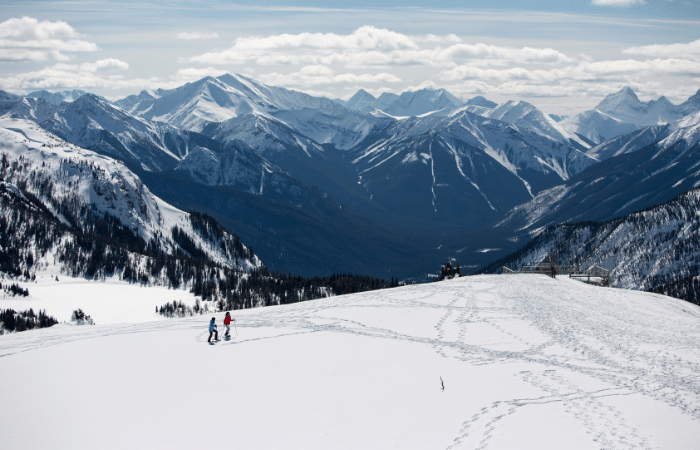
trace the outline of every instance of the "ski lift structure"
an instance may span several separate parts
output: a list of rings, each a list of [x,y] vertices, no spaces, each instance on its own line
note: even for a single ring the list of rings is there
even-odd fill
[[[523,266],[519,272],[513,270],[503,265],[502,270],[502,274],[514,274],[518,273],[527,274],[542,274],[550,276],[563,275],[569,275],[570,278],[574,278],[587,283],[606,287],[610,287],[610,271],[599,266],[595,265],[587,270],[583,270],[577,265],[558,265],[554,263],[547,263],[543,262],[536,265],[529,265]]]

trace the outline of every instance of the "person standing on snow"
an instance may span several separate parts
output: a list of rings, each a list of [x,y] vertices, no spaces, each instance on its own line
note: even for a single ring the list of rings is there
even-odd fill
[[[217,326],[215,323],[215,318],[213,317],[210,322],[209,325],[209,337],[208,342],[211,343],[212,334],[214,334],[215,340],[215,341],[219,341],[218,336]]]
[[[230,315],[230,312],[226,312],[226,315],[224,320],[224,324],[226,328],[226,332],[224,337],[228,338],[229,336],[230,338],[230,325],[232,320],[236,321],[234,320],[236,319],[232,319]]]

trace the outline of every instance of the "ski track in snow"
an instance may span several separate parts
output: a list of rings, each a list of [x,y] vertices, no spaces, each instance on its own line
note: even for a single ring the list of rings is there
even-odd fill
[[[426,285],[416,285],[256,310],[234,311],[239,338],[217,342],[216,347],[244,346],[313,333],[332,333],[427,346],[443,359],[474,368],[494,368],[509,374],[513,384],[520,387],[516,396],[510,383],[494,393],[486,404],[469,405],[476,411],[464,416],[451,438],[433,448],[464,449],[509,448],[502,440],[516,418],[524,418],[555,404],[588,440],[584,447],[572,444],[569,448],[634,449],[670,448],[650,441],[648,430],[631,420],[628,399],[635,398],[634,404],[655,405],[656,410],[669,409],[690,419],[694,429],[675,428],[672,432],[686,437],[685,442],[698,441],[700,426],[700,333],[700,309],[661,296],[594,287],[566,279],[555,280],[535,275],[470,277]],[[0,338],[0,367],[16,354],[77,341],[127,334],[171,330],[191,330],[197,341],[206,341],[205,324],[209,316],[165,321],[97,327],[65,327],[10,335]],[[681,313],[670,317],[653,308],[653,299]],[[445,396],[461,381],[444,375]],[[402,320],[411,315],[420,316],[420,320]],[[267,330],[251,337],[252,329]]]

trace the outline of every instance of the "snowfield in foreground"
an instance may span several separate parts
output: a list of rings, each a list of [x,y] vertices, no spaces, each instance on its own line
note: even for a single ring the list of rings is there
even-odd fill
[[[491,275],[343,296],[291,305],[235,312],[238,337],[209,346],[206,342],[208,315],[193,318],[79,327],[65,326],[0,336],[0,432],[3,448],[102,449],[180,448],[295,449],[696,449],[700,440],[700,307],[659,295],[589,286],[569,279],[529,275],[495,276]]]

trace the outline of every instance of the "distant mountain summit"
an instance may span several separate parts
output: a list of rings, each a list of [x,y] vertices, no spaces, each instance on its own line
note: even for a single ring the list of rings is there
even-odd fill
[[[610,94],[591,111],[587,111],[565,119],[560,123],[564,128],[583,136],[597,144],[621,135],[629,133],[647,126],[664,125],[681,119],[689,114],[700,111],[700,91],[680,105],[675,105],[663,96],[658,99],[645,102],[641,101],[630,87],[626,87],[617,92]]]
[[[209,124],[223,122],[234,117],[252,113],[266,115],[279,110],[297,110],[309,108],[333,111],[342,107],[332,100],[322,97],[316,97],[300,92],[288,90],[284,88],[267,86],[249,78],[236,74],[227,74],[217,77],[207,77],[171,90],[158,90],[153,93],[143,91],[137,97],[130,96],[115,103],[132,114],[151,120],[163,122],[192,131],[200,131]]]
[[[50,103],[56,105],[60,105],[63,101],[70,102],[74,101],[86,94],[86,92],[81,90],[66,90],[53,93],[44,90],[35,91],[28,94],[24,97],[42,99]]]
[[[475,96],[465,102],[465,105],[471,105],[480,106],[486,108],[493,108],[497,106],[497,103],[491,101],[487,99],[482,96]]]
[[[418,116],[448,108],[450,109],[462,106],[465,103],[444,89],[424,89],[416,91],[408,91],[398,95],[390,93],[383,93],[378,99],[361,89],[347,101],[343,103],[346,108],[364,112],[380,111],[390,116],[405,117],[411,117]],[[492,103],[484,99],[482,100],[488,103]]]
[[[463,105],[465,103],[444,89],[430,90],[432,89],[423,89],[415,92],[404,92],[390,105],[382,109],[386,113],[396,116],[419,116],[431,112],[441,110],[447,108],[455,108]]]
[[[375,109],[376,98],[367,92],[363,89],[360,89],[346,102],[343,104],[348,108],[365,112],[371,112]]]

